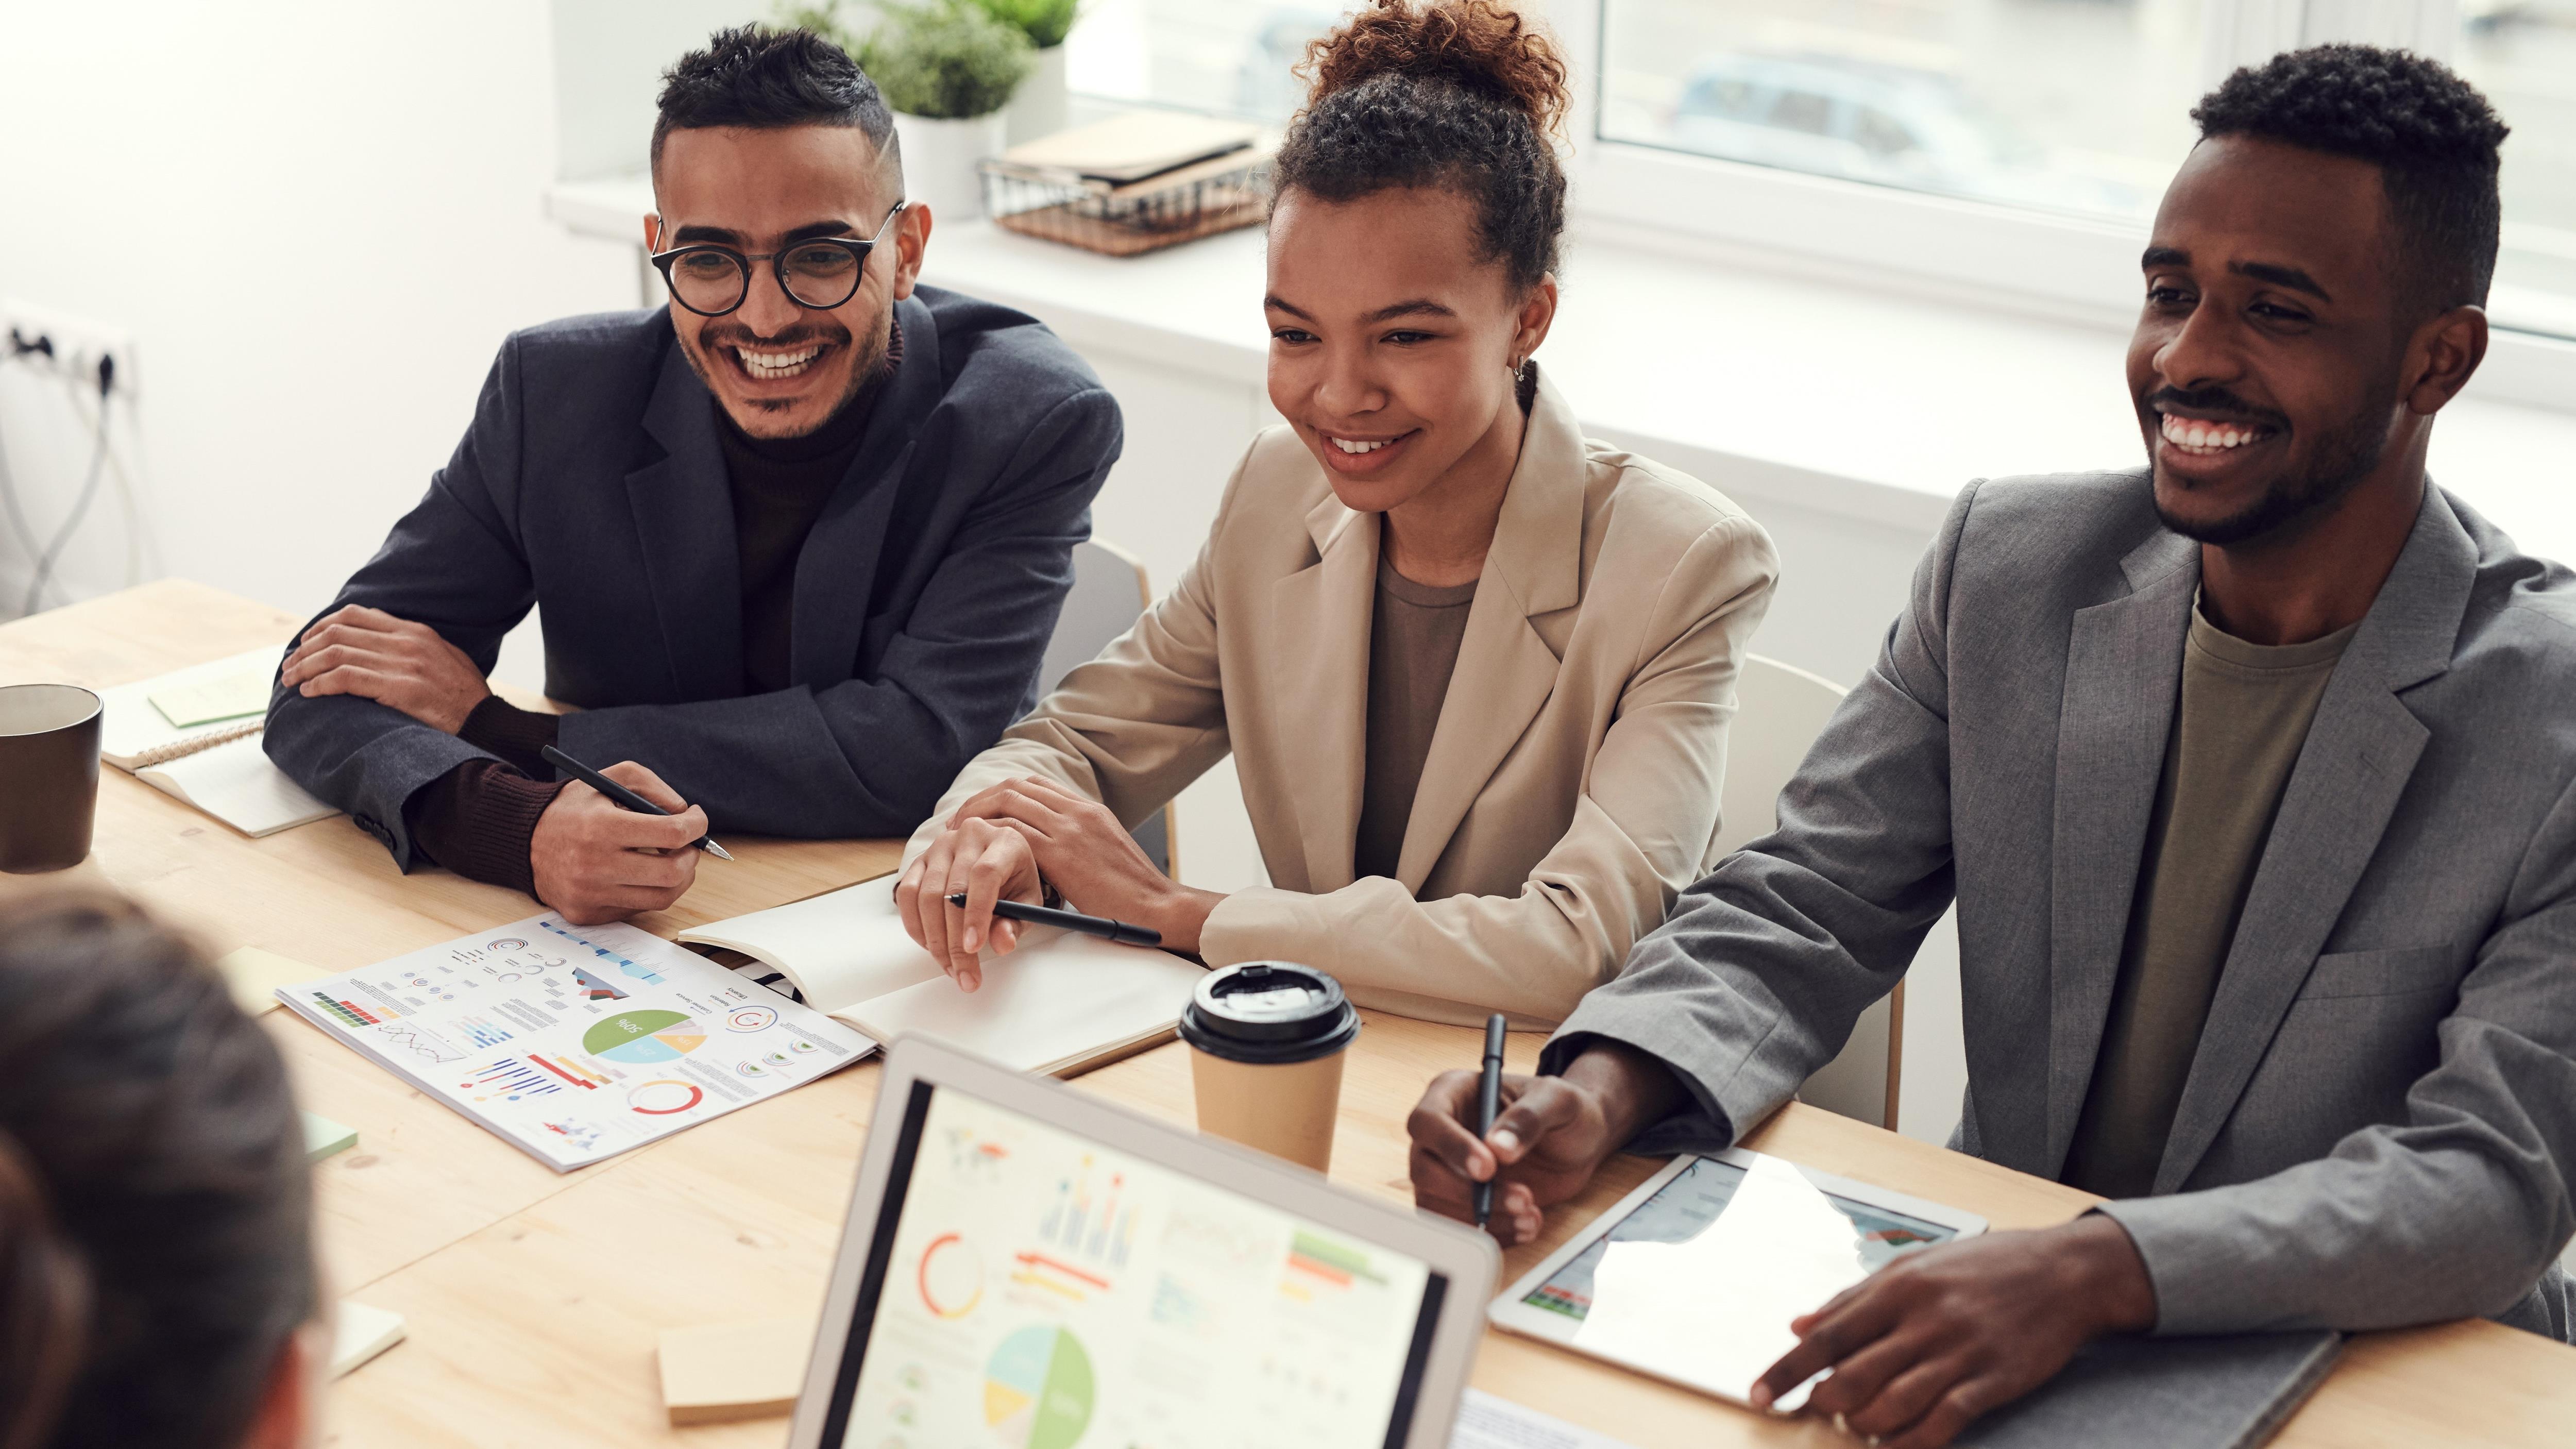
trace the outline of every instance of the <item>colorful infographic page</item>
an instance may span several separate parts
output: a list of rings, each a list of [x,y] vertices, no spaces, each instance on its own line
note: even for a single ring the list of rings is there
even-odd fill
[[[386,1067],[561,1171],[587,1164],[792,1088],[860,1059],[875,1047],[866,1037],[675,944],[625,924],[574,928],[550,913],[280,992],[280,1000]]]
[[[845,1449],[1312,1449],[1385,1444],[1429,1276],[1424,1262],[1338,1236],[1257,1202],[1117,1153],[945,1087],[933,1094],[860,1369]]]

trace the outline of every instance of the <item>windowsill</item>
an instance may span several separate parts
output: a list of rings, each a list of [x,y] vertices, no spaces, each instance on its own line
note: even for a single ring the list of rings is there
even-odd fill
[[[2054,320],[1976,302],[1959,303],[1747,268],[1667,235],[1596,224],[1570,239],[1559,318],[1539,357],[1596,435],[1668,462],[1743,498],[1772,500],[1917,533],[1935,527],[1959,487],[1972,478],[2136,465],[2142,450],[2122,379],[2127,335],[2090,319]],[[1265,234],[1249,229],[1134,258],[1115,259],[1017,236],[980,221],[935,227],[924,279],[1038,314],[1078,349],[1097,349],[1259,387],[1268,338],[1259,313]],[[2576,413],[2483,397],[2475,382],[2437,428],[2432,471],[2536,553],[2576,558],[2576,503],[2558,482],[2576,451]],[[651,194],[639,179],[557,185],[548,194],[549,213],[578,233],[631,243]]]

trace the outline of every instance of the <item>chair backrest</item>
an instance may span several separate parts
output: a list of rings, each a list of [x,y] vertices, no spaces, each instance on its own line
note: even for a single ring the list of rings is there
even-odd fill
[[[1844,697],[1844,690],[1819,676],[1759,655],[1748,655],[1737,681],[1739,707],[1730,732],[1727,769],[1721,797],[1722,819],[1717,842],[1720,853],[1731,852],[1776,828],[1777,798]],[[1799,1100],[1892,1130],[1895,1124],[1901,1063],[1903,986],[1864,1012],[1841,1053],[1803,1085]]]
[[[1143,562],[1113,545],[1092,539],[1076,545],[1072,556],[1074,576],[1042,662],[1039,678],[1041,696],[1055,689],[1074,668],[1093,659],[1133,626],[1151,602],[1150,584]],[[1172,808],[1165,807],[1131,832],[1157,867],[1172,875]]]
[[[1041,696],[1057,687],[1074,668],[1092,659],[1131,627],[1152,602],[1146,572],[1142,562],[1113,545],[1090,539],[1075,546],[1072,557],[1074,576],[1043,659],[1039,679]]]

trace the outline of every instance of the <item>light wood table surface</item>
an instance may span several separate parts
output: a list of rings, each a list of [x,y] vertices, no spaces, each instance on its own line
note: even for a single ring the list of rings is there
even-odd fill
[[[783,1419],[672,1430],[660,1410],[652,1347],[666,1327],[816,1313],[879,1078],[872,1062],[584,1170],[560,1176],[281,1010],[265,1017],[308,1108],[358,1128],[359,1145],[317,1165],[323,1256],[335,1291],[406,1315],[410,1340],[334,1386],[327,1443],[346,1446],[779,1445]],[[221,950],[253,943],[334,972],[530,914],[527,898],[429,868],[401,877],[380,845],[342,816],[254,841],[107,767],[92,860],[65,876],[112,882]],[[2275,1442],[2296,1446],[2568,1442],[2576,1415],[2576,1350],[2486,1322],[2359,1336],[2331,1377]],[[0,627],[0,684],[45,680],[105,687],[286,639],[300,619],[198,585],[164,581]],[[1852,1443],[1822,1425],[1769,1420],[1530,1341],[1488,1332],[1473,1379],[1480,1388],[1647,1448]],[[1795,1104],[1747,1139],[1757,1149],[1985,1214],[1998,1229],[2050,1225],[2084,1210],[2086,1194]],[[1431,1074],[1474,1062],[1477,1033],[1372,1013],[1348,1060],[1332,1177],[1353,1190],[1408,1205],[1403,1120]],[[810,895],[891,869],[896,843],[784,841],[725,836],[738,862],[703,861],[696,886],[673,910],[637,920],[657,934]],[[1086,1075],[1076,1085],[1186,1127],[1191,1113],[1186,1050],[1175,1043]],[[1552,1216],[1549,1240],[1505,1255],[1508,1281],[1654,1169],[1652,1160],[1618,1157],[1580,1201]],[[1526,1071],[1542,1039],[1515,1033],[1511,1065]],[[52,877],[8,881],[7,890],[40,889]]]

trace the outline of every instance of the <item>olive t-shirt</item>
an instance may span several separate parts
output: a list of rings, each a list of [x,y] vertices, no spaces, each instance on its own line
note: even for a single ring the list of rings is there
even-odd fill
[[[1434,588],[1399,575],[1381,549],[1371,627],[1362,807],[1355,842],[1354,867],[1356,876],[1396,876],[1404,834],[1475,595],[1476,583]]]
[[[2221,631],[2194,608],[2187,637],[2177,707],[2102,1045],[2062,1180],[2105,1197],[2136,1197],[2150,1192],[2246,897],[2285,787],[2335,665],[2358,624],[2313,641],[2283,646],[2254,645]]]

